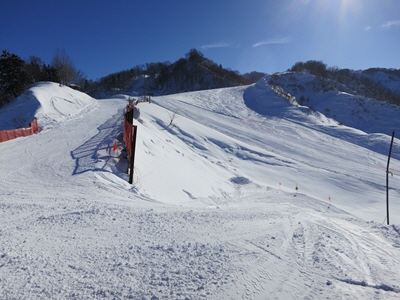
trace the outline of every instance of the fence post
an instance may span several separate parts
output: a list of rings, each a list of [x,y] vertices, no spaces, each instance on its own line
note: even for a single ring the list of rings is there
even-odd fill
[[[131,154],[132,152],[130,159],[130,170],[129,183],[131,184],[133,183],[134,167],[135,151],[136,145],[137,127],[136,125],[132,125],[133,127],[133,131],[131,145]]]
[[[392,149],[395,132],[393,130],[392,137],[390,147],[387,164],[386,177],[386,198],[387,216],[387,225],[389,225],[389,166]]]

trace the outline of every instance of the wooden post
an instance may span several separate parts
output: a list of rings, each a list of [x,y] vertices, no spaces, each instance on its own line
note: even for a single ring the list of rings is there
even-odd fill
[[[387,215],[387,225],[389,225],[389,166],[392,149],[394,138],[395,133],[393,130],[392,137],[390,147],[387,164],[386,177],[386,197]]]
[[[130,172],[129,183],[131,184],[133,183],[134,167],[135,152],[136,144],[137,126],[135,125],[133,125],[133,131],[131,145],[131,151],[132,153],[130,159]]]

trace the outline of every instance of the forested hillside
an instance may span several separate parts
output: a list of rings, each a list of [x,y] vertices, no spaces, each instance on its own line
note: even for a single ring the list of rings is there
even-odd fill
[[[348,69],[340,69],[336,67],[328,67],[323,62],[310,60],[304,63],[300,62],[297,63],[289,70],[293,72],[304,72],[309,73],[317,77],[320,82],[322,89],[327,90],[332,90],[336,87],[343,86],[348,89],[348,92],[362,96],[400,105],[400,69],[371,68],[366,70],[361,70],[357,71]]]
[[[242,75],[238,72],[226,69],[207,58],[197,49],[193,49],[182,58],[173,63],[166,62],[162,63],[151,63],[106,76],[95,82],[91,83],[88,93],[95,97],[102,97],[120,93],[134,95],[162,95],[244,85],[255,83],[266,74],[256,71]],[[375,68],[360,70],[340,69],[336,67],[329,67],[321,61],[310,60],[306,62],[296,62],[288,71],[295,73],[307,73],[313,75],[316,81],[308,84],[316,84],[316,89],[331,90],[339,87],[349,93],[400,105],[400,70],[393,69]],[[279,86],[279,82],[273,80],[278,78],[273,76],[271,84]],[[300,85],[302,84],[293,82],[292,85]]]
[[[198,50],[192,49],[183,57],[172,63],[168,62],[158,62],[148,63],[105,76],[95,81],[87,79],[84,73],[75,67],[73,62],[65,51],[57,49],[51,63],[46,65],[40,58],[32,56],[26,61],[4,49],[0,57],[0,106],[7,104],[22,93],[31,84],[42,81],[51,81],[78,89],[96,98],[102,98],[117,94],[126,94],[131,96],[150,95],[165,95],[186,92],[238,86],[252,84],[267,74],[255,71],[244,74],[225,68],[206,57]],[[289,87],[283,87],[278,73],[270,78],[271,84],[296,97],[297,92],[315,85],[313,89],[327,91],[336,89],[348,93],[400,105],[400,70],[395,69],[373,68],[361,70],[340,69],[336,67],[329,67],[321,61],[310,60],[306,62],[296,62],[288,71],[294,73],[301,73],[313,75],[315,80],[307,83],[307,87],[297,82],[291,82]],[[307,100],[300,92],[297,100],[301,103]]]
[[[182,58],[173,63],[167,62],[149,63],[116,73],[108,75],[93,83],[89,92],[92,96],[104,96],[117,93],[134,94],[141,94],[160,95],[184,92],[236,86],[245,85],[253,83],[266,74],[254,72],[240,76],[239,72],[226,69],[206,57],[196,49],[192,49]]]

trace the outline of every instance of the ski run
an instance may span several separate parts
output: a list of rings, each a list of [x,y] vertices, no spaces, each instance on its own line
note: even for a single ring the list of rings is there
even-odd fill
[[[0,299],[313,299],[400,299],[400,141],[395,139],[390,167],[390,225],[386,225],[386,166],[392,129],[397,127],[399,109],[367,98],[363,104],[375,112],[373,116],[363,115],[364,122],[356,121],[343,113],[341,123],[329,117],[315,103],[314,110],[287,100],[262,79],[254,85],[153,97],[151,103],[138,103],[139,115],[134,121],[138,131],[133,184],[128,183],[127,164],[122,137],[123,112],[130,97],[118,95],[108,99],[94,99],[80,92],[48,82],[35,84],[14,102],[0,111],[0,130],[15,122],[28,123],[36,116],[41,130],[38,134],[1,143],[0,190]],[[350,93],[327,94],[331,113],[339,114],[355,103]],[[378,116],[390,120],[382,123],[375,121]]]

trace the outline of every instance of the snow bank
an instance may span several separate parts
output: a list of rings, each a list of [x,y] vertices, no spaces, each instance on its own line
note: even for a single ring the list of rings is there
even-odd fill
[[[88,95],[65,86],[60,86],[59,84],[51,82],[40,82],[33,85],[28,89],[19,97],[0,111],[0,130],[10,129],[14,129],[22,127],[28,127],[30,122],[36,117],[39,122],[39,126],[42,128],[55,124],[84,113],[84,112],[97,106],[97,101]]]
[[[400,129],[400,120],[398,116],[400,113],[400,107],[389,103],[357,95],[354,91],[350,90],[344,85],[325,79],[325,80],[307,73],[294,73],[289,72],[271,75],[268,75],[261,79],[255,86],[262,90],[268,90],[271,85],[277,85],[296,99],[297,103],[307,108],[314,113],[317,112],[329,118],[332,122],[361,130],[368,133],[383,133],[391,136],[392,131]],[[399,89],[399,84],[395,81],[389,83],[396,85]]]

